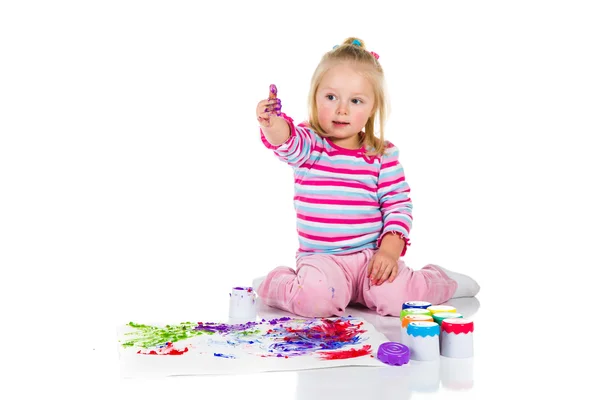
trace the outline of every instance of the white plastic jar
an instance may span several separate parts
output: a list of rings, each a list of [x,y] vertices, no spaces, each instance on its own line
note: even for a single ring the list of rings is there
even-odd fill
[[[243,322],[254,321],[256,318],[256,294],[251,287],[234,287],[230,294],[229,317],[232,322]]]
[[[439,359],[440,351],[440,338],[439,340],[440,327],[437,323],[430,321],[416,321],[408,323],[407,330],[409,346],[411,355],[411,359],[419,361],[431,361]]]
[[[447,318],[442,321],[441,330],[441,355],[450,358],[467,358],[472,357],[474,352],[473,337],[474,326],[473,321],[462,318]]]

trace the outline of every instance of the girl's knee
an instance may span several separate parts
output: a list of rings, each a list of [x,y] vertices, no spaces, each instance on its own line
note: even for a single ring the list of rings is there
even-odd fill
[[[298,291],[294,301],[294,308],[298,310],[296,313],[309,317],[327,317],[335,315],[342,316],[346,307],[349,302],[349,292],[346,286],[344,288],[345,281],[341,284],[333,280],[322,271],[317,268],[306,266],[298,272]]]

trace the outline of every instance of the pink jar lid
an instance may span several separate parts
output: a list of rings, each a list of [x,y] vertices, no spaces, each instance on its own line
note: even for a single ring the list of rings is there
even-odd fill
[[[453,333],[457,334],[462,333],[470,333],[474,331],[474,326],[473,321],[467,319],[459,318],[447,318],[442,321],[441,327],[442,331],[449,333]]]

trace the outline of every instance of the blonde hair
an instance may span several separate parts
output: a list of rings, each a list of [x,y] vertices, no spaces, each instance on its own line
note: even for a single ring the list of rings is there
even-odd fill
[[[349,37],[340,45],[325,53],[315,70],[312,77],[308,101],[309,115],[309,123],[316,132],[323,137],[327,136],[318,121],[316,93],[325,73],[334,65],[346,62],[360,67],[362,73],[372,86],[374,91],[374,102],[373,113],[368,119],[365,126],[365,132],[360,145],[364,145],[370,155],[383,155],[386,147],[384,139],[384,125],[388,112],[389,106],[386,100],[384,75],[383,70],[378,60],[371,52],[366,50],[364,42],[356,37]],[[375,121],[379,116],[379,138],[375,134]]]

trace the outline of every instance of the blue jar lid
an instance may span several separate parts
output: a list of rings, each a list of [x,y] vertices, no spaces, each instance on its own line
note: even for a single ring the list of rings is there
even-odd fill
[[[402,309],[413,308],[427,309],[428,307],[432,306],[432,303],[424,301],[410,301],[403,303],[402,308]]]
[[[440,326],[436,322],[428,321],[416,321],[414,322],[410,322],[407,327],[407,334],[413,336],[418,336],[423,337],[439,335],[440,333]]]

